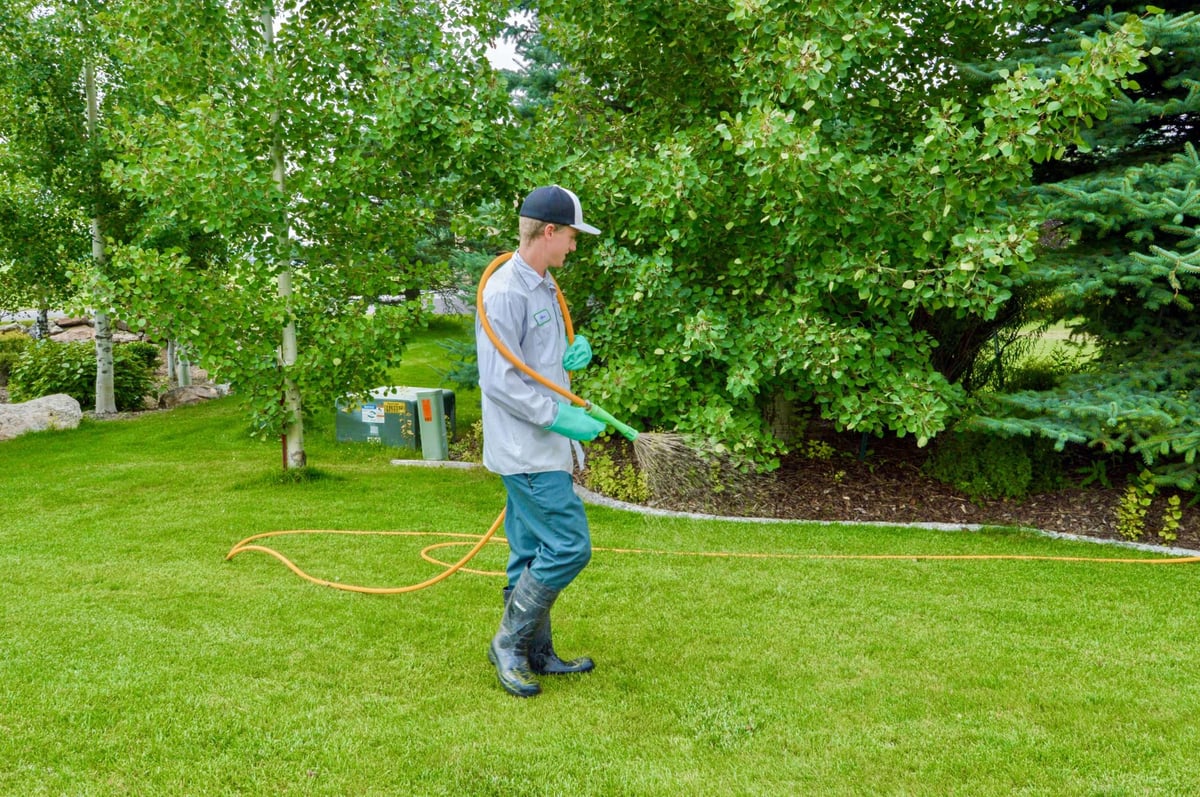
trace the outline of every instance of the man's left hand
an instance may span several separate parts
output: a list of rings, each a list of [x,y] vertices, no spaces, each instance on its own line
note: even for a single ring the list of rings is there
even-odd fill
[[[580,370],[588,365],[592,358],[592,351],[589,343],[585,337],[577,334],[563,355],[562,363],[565,370],[570,371]]]

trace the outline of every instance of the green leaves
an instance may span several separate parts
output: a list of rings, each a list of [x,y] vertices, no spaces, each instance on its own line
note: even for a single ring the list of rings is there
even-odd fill
[[[581,76],[561,84],[556,112],[542,118],[536,133],[547,153],[577,141],[591,156],[570,163],[572,182],[612,238],[573,268],[587,272],[597,319],[588,323],[603,364],[587,372],[585,388],[644,414],[651,424],[735,435],[744,446],[775,450],[762,415],[776,394],[809,403],[844,428],[932,437],[958,414],[965,394],[940,369],[958,374],[934,356],[938,346],[958,352],[960,342],[943,338],[939,318],[970,318],[987,325],[1001,313],[1034,255],[1040,217],[1014,211],[1011,199],[1030,179],[1032,162],[1052,156],[1089,117],[1105,114],[1116,83],[1138,67],[1136,22],[1098,35],[1076,62],[1051,75],[1017,65],[987,85],[957,65],[1005,53],[1012,32],[1056,5],[1039,3],[983,8],[922,4],[904,9],[839,1],[819,4],[740,0],[721,10],[680,3],[552,2],[540,8],[555,49]],[[967,339],[961,348],[969,359],[980,343]],[[554,163],[546,179],[566,180]],[[562,280],[572,294],[570,270]]]
[[[482,65],[482,48],[462,25],[489,29],[498,23],[491,8],[345,0],[294,8],[274,20],[270,47],[263,33],[260,3],[195,4],[155,3],[113,8],[111,20],[122,32],[123,59],[136,71],[132,101],[115,119],[122,152],[104,172],[128,196],[149,208],[133,245],[119,248],[105,286],[113,304],[136,308],[160,333],[179,340],[248,403],[262,432],[273,436],[298,419],[298,408],[279,409],[285,385],[297,385],[304,403],[331,406],[337,396],[381,385],[422,316],[418,292],[445,284],[449,268],[444,258],[419,255],[424,240],[449,236],[448,229],[478,201],[501,190],[513,165],[501,153],[498,125],[507,117],[506,96]],[[285,328],[295,328],[298,352],[292,364],[289,352]],[[412,297],[397,307],[379,305],[379,297]]]

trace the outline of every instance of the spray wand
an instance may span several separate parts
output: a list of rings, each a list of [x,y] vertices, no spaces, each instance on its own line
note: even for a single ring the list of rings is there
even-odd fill
[[[588,402],[584,408],[586,413],[591,417],[614,427],[617,431],[631,442],[636,441],[639,436],[639,432],[630,426],[617,419],[613,415],[597,405]]]

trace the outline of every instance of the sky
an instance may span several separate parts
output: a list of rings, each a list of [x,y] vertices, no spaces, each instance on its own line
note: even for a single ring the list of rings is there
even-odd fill
[[[504,69],[517,70],[520,65],[515,53],[515,43],[498,37],[488,48],[486,54],[493,67],[497,69]]]

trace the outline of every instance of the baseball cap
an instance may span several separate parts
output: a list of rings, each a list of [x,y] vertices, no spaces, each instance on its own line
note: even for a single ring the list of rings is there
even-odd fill
[[[581,205],[576,194],[558,185],[538,187],[526,197],[519,212],[520,216],[571,227],[581,232],[597,235],[602,231],[584,222]]]

